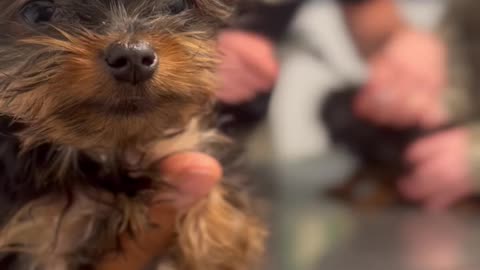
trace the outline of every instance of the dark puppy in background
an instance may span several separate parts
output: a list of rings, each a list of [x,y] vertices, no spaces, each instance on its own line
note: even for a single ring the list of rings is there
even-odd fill
[[[96,263],[108,253],[120,249],[119,236],[128,232],[132,237],[143,228],[163,224],[150,224],[146,213],[154,194],[169,189],[151,165],[160,158],[178,151],[197,150],[215,154],[215,149],[225,149],[222,138],[211,128],[215,83],[214,73],[216,65],[215,35],[232,13],[234,0],[38,0],[22,1],[0,0],[0,131],[0,223],[0,269],[5,270],[55,270],[94,269]],[[248,209],[248,203],[240,191],[225,183],[188,212],[178,217],[177,236],[168,257],[178,269],[248,269],[262,255],[264,228]]]
[[[403,158],[403,152],[409,144],[418,135],[419,131],[415,129],[400,130],[378,126],[356,116],[353,111],[353,102],[360,87],[351,85],[336,89],[328,95],[324,101],[320,114],[333,143],[346,149],[359,161],[359,168],[345,185],[332,189],[330,194],[360,206],[391,203],[400,198],[396,191],[395,180],[408,170]]]
[[[426,130],[417,127],[403,128],[393,128],[377,125],[356,116],[353,110],[353,102],[361,86],[355,85],[349,85],[333,90],[325,99],[321,107],[320,117],[325,125],[331,140],[336,145],[342,147],[353,155],[359,162],[358,168],[347,182],[330,190],[329,195],[347,202],[356,207],[368,209],[399,205],[410,205],[397,190],[397,182],[399,178],[408,174],[411,168],[404,158],[407,147],[416,140],[424,136],[432,135],[436,132],[444,131],[462,124],[462,122],[450,123],[431,130]],[[459,207],[468,206],[478,206],[477,199],[473,198],[459,204]]]

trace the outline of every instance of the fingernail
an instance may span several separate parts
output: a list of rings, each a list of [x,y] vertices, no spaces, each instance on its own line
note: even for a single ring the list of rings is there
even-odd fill
[[[200,171],[190,171],[180,175],[174,179],[176,179],[176,185],[178,193],[173,197],[174,204],[177,209],[188,209],[192,205],[204,198],[209,194],[213,187],[215,179],[215,176],[211,172],[199,170]]]
[[[199,197],[200,196],[206,196],[210,191],[215,180],[216,176],[209,171],[197,170],[199,171],[191,171],[183,173],[178,176],[177,181],[178,181],[176,185],[181,193],[185,193],[191,196]]]

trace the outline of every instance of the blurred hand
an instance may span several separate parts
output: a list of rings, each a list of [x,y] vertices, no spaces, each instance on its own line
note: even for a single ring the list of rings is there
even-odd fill
[[[178,214],[189,209],[189,207],[206,196],[216,184],[220,181],[222,174],[221,168],[217,161],[205,155],[196,153],[184,153],[170,157],[158,163],[158,170],[168,183],[177,189],[169,194],[158,194],[158,201],[150,210],[150,218],[153,223],[159,224],[158,228],[152,228],[139,234],[136,239],[130,239],[127,235],[123,239],[124,254],[112,254],[103,261],[96,269],[99,270],[140,270],[145,269],[146,265],[158,255],[166,251],[169,247],[174,236],[175,228],[175,222]]]
[[[218,98],[225,103],[232,104],[238,104],[250,101],[255,98],[257,94],[271,90],[274,84],[278,74],[278,65],[275,57],[273,44],[267,39],[255,34],[241,31],[232,31],[224,31],[219,38],[219,50],[222,55],[222,62],[219,69],[220,87],[218,94]]]
[[[445,84],[446,54],[445,46],[438,38],[431,34],[420,32],[407,28],[398,32],[381,51],[374,55],[370,61],[370,77],[365,87],[359,95],[355,103],[355,110],[358,115],[379,124],[401,127],[417,125],[424,127],[429,127],[437,125],[445,120],[446,116],[441,103],[441,95]]]
[[[473,194],[474,188],[470,173],[470,162],[468,156],[469,140],[467,128],[459,129],[448,131],[422,139],[418,141],[408,149],[406,159],[413,165],[414,169],[412,173],[400,181],[400,191],[409,199],[423,203],[428,209],[435,210],[442,210],[448,207],[467,196]]]

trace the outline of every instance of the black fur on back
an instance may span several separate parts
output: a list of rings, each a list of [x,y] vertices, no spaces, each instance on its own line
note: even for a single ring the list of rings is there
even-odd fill
[[[29,202],[48,195],[57,194],[73,194],[73,189],[81,185],[92,187],[97,189],[106,190],[114,194],[122,194],[132,197],[142,190],[150,188],[152,183],[150,179],[130,179],[126,172],[120,170],[106,172],[102,166],[84,154],[78,152],[77,165],[77,170],[66,176],[67,181],[60,183],[53,181],[38,182],[38,174],[45,173],[44,177],[49,177],[48,174],[55,151],[55,145],[44,144],[24,152],[21,151],[20,142],[13,133],[22,130],[22,125],[12,122],[8,117],[1,117],[0,122],[0,227],[5,225],[16,212]],[[0,270],[21,269],[26,255],[0,253]],[[69,210],[67,205],[65,211]]]

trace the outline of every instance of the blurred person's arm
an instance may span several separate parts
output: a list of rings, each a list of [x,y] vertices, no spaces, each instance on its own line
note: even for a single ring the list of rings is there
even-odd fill
[[[478,28],[478,11],[480,7],[480,2],[472,0],[456,0],[450,2],[442,26],[441,33],[443,38],[448,46],[448,60],[449,76],[448,86],[443,96],[449,119],[460,122],[468,120],[466,125],[459,129],[423,139],[410,147],[407,157],[410,161],[420,164],[406,180],[402,186],[405,195],[436,208],[445,208],[472,194],[480,192],[480,111],[478,107],[479,100],[478,91],[480,84],[480,60],[478,46],[471,46],[480,42],[480,28]]]
[[[218,45],[222,60],[218,73],[219,83],[219,89],[217,96],[220,101],[231,106],[235,106],[247,103],[253,100],[259,95],[268,93],[273,88],[279,72],[279,65],[276,58],[275,49],[275,43],[281,39],[302,1],[291,2],[278,4],[264,4],[258,3],[254,7],[250,6],[239,17],[237,22],[232,25],[229,29],[225,29],[220,35]]]
[[[391,0],[352,0],[344,2],[345,17],[357,46],[362,54],[366,57],[369,67],[369,76],[355,103],[355,109],[358,115],[377,124],[389,126],[402,127],[418,126],[427,128],[438,125],[445,121],[445,113],[441,99],[446,79],[446,51],[444,42],[434,33],[418,29],[404,19],[395,1]]]
[[[443,100],[447,93],[446,89],[447,75],[447,46],[437,34],[418,29],[404,21],[393,0],[367,0],[362,3],[344,5],[346,20],[361,53],[367,58],[369,66],[369,76],[364,88],[360,92],[355,102],[355,110],[358,115],[376,124],[401,128],[420,127],[427,129],[443,124],[451,119]],[[432,209],[444,209],[474,192],[475,171],[480,167],[480,157],[475,157],[471,149],[480,142],[474,129],[459,128],[420,139],[411,145],[405,155],[407,162],[413,166],[411,172],[400,180],[400,190],[410,200],[419,202]]]
[[[399,12],[394,1],[392,0],[342,0],[343,8],[345,14],[346,22],[350,29],[353,37],[356,42],[359,49],[365,55],[369,55],[377,51],[382,46],[396,33],[405,27],[406,27],[406,23]]]

